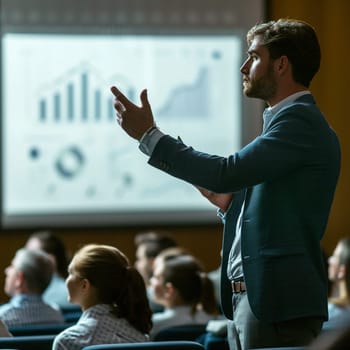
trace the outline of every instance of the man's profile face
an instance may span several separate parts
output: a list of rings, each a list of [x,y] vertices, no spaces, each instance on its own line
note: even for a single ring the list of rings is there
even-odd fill
[[[246,96],[257,98],[267,101],[276,94],[276,79],[274,73],[274,69],[273,60],[271,60],[268,49],[262,44],[260,36],[256,36],[251,43],[248,49],[248,57],[241,67],[240,71],[243,75],[243,91]]]

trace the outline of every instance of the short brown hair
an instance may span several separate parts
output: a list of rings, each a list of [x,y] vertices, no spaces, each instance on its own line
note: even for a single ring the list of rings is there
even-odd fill
[[[249,46],[255,36],[260,36],[264,45],[268,50],[272,59],[276,59],[283,55],[287,56],[292,66],[292,72],[294,80],[308,88],[312,79],[319,69],[321,58],[321,52],[320,47],[316,33],[313,27],[307,23],[299,20],[289,19],[278,19],[280,20],[258,24],[251,28],[247,34],[247,39]]]

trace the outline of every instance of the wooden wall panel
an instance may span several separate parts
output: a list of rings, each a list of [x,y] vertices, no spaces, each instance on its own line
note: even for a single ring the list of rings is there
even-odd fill
[[[312,84],[311,89],[317,100],[318,104],[332,126],[336,131],[339,137],[342,149],[342,166],[340,178],[326,233],[323,242],[323,247],[328,254],[332,252],[338,240],[344,236],[350,236],[350,216],[348,212],[348,199],[350,195],[349,179],[350,175],[350,138],[348,134],[350,119],[348,115],[350,68],[348,61],[350,50],[349,40],[350,34],[349,24],[350,1],[346,0],[270,0],[269,5],[269,18],[276,19],[282,17],[293,17],[307,21],[314,26],[318,34],[322,51],[322,59],[320,71]]]

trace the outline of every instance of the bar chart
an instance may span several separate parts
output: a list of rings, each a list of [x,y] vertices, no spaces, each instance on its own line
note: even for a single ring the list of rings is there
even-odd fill
[[[113,106],[113,97],[109,92],[105,82],[99,76],[95,69],[84,62],[79,64],[61,77],[58,77],[49,89],[46,87],[43,91],[39,93],[38,106],[38,121],[41,123],[47,123],[51,122],[60,123],[68,122],[66,123],[83,122],[88,123],[111,122],[115,122],[115,114]],[[126,96],[131,99],[135,99],[135,89],[127,84],[123,84]],[[125,78],[119,81],[125,81]]]

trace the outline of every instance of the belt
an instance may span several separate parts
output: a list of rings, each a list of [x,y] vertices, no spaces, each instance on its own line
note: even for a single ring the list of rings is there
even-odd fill
[[[246,286],[244,281],[231,281],[231,284],[233,293],[241,293],[246,291]]]

